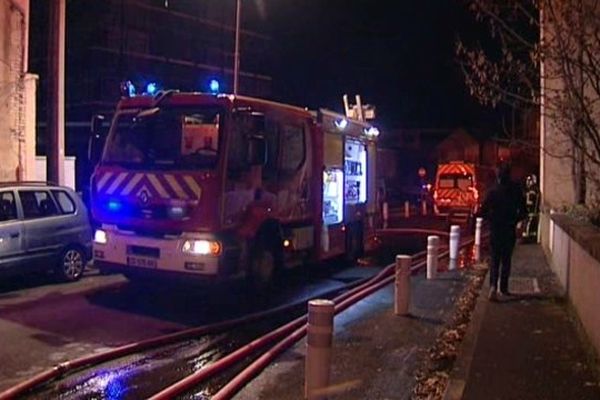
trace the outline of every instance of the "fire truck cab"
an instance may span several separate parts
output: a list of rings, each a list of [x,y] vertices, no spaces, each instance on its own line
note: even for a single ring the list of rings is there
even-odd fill
[[[354,257],[372,246],[377,213],[375,194],[375,141],[378,131],[371,125],[323,110],[315,113],[302,108],[249,97],[168,91],[154,96],[142,96],[120,99],[100,160],[92,177],[91,192],[93,217],[100,225],[94,240],[94,263],[101,269],[123,272],[128,278],[165,276],[212,281],[245,277],[260,285],[269,284],[275,272],[303,263],[348,254]]]

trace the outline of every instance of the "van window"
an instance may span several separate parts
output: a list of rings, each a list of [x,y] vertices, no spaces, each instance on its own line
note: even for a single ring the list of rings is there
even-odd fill
[[[459,176],[457,179],[457,185],[459,189],[465,191],[469,189],[469,188],[473,186],[473,179],[471,175],[462,175],[464,176]]]
[[[75,203],[68,193],[64,191],[54,190],[52,192],[63,214],[71,214],[75,213],[76,209]]]
[[[442,189],[457,188],[463,191],[467,190],[473,186],[473,177],[468,174],[444,174],[440,176],[439,181],[438,187]]]
[[[26,219],[40,218],[58,215],[58,210],[49,192],[45,191],[19,191],[19,195],[22,204],[24,217]]]
[[[439,179],[439,188],[454,188],[454,177],[449,175],[441,175]]]
[[[17,214],[15,198],[13,193],[9,191],[0,192],[0,222],[8,221],[17,219]]]

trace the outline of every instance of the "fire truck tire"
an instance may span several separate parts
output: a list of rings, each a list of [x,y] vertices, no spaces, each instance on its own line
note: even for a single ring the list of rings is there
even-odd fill
[[[254,253],[250,261],[250,266],[249,281],[251,288],[258,290],[268,288],[272,283],[276,268],[275,258],[273,254],[270,250],[261,250],[257,249]]]
[[[248,249],[249,253],[248,278],[251,287],[255,289],[263,289],[271,285],[277,273],[283,269],[283,259],[282,230],[277,220],[266,220],[257,232],[254,240],[250,242]]]
[[[364,251],[364,246],[362,226],[357,223],[347,226],[346,247],[346,261],[353,262],[363,255]]]

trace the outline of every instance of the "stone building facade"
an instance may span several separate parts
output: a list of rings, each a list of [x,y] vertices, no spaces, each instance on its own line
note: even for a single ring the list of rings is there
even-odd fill
[[[29,179],[34,179],[35,173],[35,106],[36,76],[27,73],[28,55],[29,0],[0,0],[0,161],[0,181],[9,181]]]

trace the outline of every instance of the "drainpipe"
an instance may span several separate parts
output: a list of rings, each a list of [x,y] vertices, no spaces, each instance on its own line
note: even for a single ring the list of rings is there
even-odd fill
[[[66,0],[50,0],[50,25],[48,49],[48,62],[47,81],[48,85],[47,132],[48,143],[47,150],[47,180],[60,185],[64,183],[64,148],[65,96],[65,36]]]

